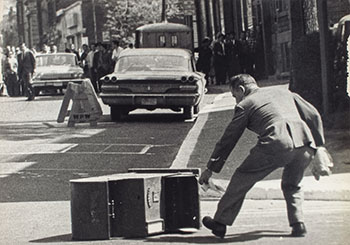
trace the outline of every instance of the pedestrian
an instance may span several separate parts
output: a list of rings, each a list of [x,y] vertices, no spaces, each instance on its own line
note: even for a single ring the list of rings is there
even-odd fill
[[[108,74],[110,66],[110,55],[108,54],[106,45],[101,43],[98,43],[97,46],[97,52],[94,54],[93,63],[94,70],[96,74],[97,88],[98,91],[101,91],[101,85],[102,85],[99,81],[101,78],[102,77]]]
[[[35,96],[34,88],[32,86],[32,78],[35,68],[36,64],[35,57],[32,51],[27,48],[24,42],[21,45],[21,54],[18,55],[18,74],[21,78],[23,82],[24,86],[24,89],[27,97],[27,101],[29,101],[34,100]]]
[[[247,36],[246,32],[241,32],[240,37],[237,43],[238,51],[239,51],[238,58],[239,56],[240,72],[243,73],[248,73],[249,67],[248,69],[249,45],[247,40]]]
[[[218,33],[217,38],[213,45],[213,52],[214,66],[216,83],[217,85],[221,85],[226,83],[226,57],[225,52],[224,41],[225,35],[222,33]]]
[[[51,53],[57,53],[57,46],[56,45],[52,45],[51,48]]]
[[[47,54],[50,53],[50,49],[48,45],[47,44],[43,44],[42,48],[42,52],[43,54]]]
[[[242,164],[237,168],[232,177],[223,196],[219,201],[214,218],[207,216],[203,218],[202,223],[215,235],[222,238],[226,235],[226,225],[232,225],[242,206],[246,193],[259,181],[278,168],[284,167],[281,186],[285,198],[289,223],[292,228],[292,236],[304,236],[306,232],[302,210],[303,192],[300,185],[305,171],[314,155],[315,149],[325,143],[322,123],[320,115],[316,109],[298,95],[282,88],[259,88],[254,78],[246,73],[231,78],[229,84],[232,95],[236,100],[237,104],[235,108],[233,119],[216,145],[207,165],[207,169],[203,171],[199,179],[200,184],[207,183],[211,177],[213,172],[219,173],[246,127],[258,135],[258,141]]]
[[[113,72],[114,71],[114,67],[118,58],[120,54],[120,53],[123,49],[120,44],[119,40],[114,40],[112,43],[112,47],[113,49],[111,58],[112,60],[111,64],[112,68]]]
[[[227,73],[227,77],[229,78],[240,73],[240,67],[238,57],[238,49],[236,41],[234,38],[234,34],[235,33],[231,32],[226,35],[225,46],[226,60],[227,70],[226,68]]]
[[[83,53],[82,51],[80,65],[83,68],[84,74],[85,77],[89,77],[89,70],[88,61],[87,57],[89,52],[89,48],[87,44],[83,44],[82,47]]]
[[[86,59],[89,70],[89,77],[92,84],[96,92],[98,91],[97,88],[97,75],[94,69],[93,64],[94,54],[97,52],[96,47],[94,43],[90,44],[90,50],[88,54]]]
[[[74,43],[70,44],[70,50],[69,48],[70,53],[74,53],[76,56],[79,64],[80,60],[80,57],[79,52],[75,49],[75,45],[73,44]]]
[[[18,63],[14,53],[11,49],[11,51],[9,51],[8,56],[5,61],[5,83],[7,88],[7,92],[9,96],[19,96],[20,94],[20,87],[19,82],[17,76]]]
[[[195,52],[198,52],[198,59],[196,63],[196,67],[198,71],[203,72],[207,81],[207,85],[209,82],[209,75],[211,67],[212,54],[212,50],[210,46],[211,42],[210,38],[209,37],[205,37],[202,41],[201,46],[195,49]]]

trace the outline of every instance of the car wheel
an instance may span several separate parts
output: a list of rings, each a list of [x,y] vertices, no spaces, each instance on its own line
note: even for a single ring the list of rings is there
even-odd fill
[[[198,114],[200,110],[199,105],[200,104],[198,104],[194,106],[194,114]]]
[[[113,121],[117,121],[121,120],[122,115],[122,111],[120,107],[116,106],[110,106],[110,112],[111,120]]]
[[[185,106],[183,112],[184,119],[192,119],[194,115],[194,107],[192,106]]]

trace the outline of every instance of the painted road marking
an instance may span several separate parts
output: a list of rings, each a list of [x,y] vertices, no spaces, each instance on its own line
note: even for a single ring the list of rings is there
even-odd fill
[[[55,154],[103,154],[107,155],[120,154],[125,154],[129,155],[132,154],[139,155],[150,154],[154,153],[147,153],[151,148],[160,147],[169,147],[174,145],[164,144],[159,145],[147,144],[119,144],[97,143],[66,144],[62,143],[56,143],[34,144],[6,144],[0,143],[0,155],[22,155]],[[98,151],[78,151],[77,147],[83,147],[87,148],[91,147],[95,148],[99,147],[102,149]],[[124,148],[131,148],[131,151]],[[118,148],[116,150],[111,148]],[[124,150],[120,150],[121,147]]]
[[[232,110],[236,102],[230,98],[232,98],[231,93],[223,93],[216,96],[211,104],[207,105],[200,111],[197,119],[194,126],[192,127],[181,146],[175,159],[170,167],[171,168],[186,168],[188,164],[191,155],[194,150],[200,134],[206,122],[207,122],[209,113],[217,111],[228,110]],[[225,98],[230,97],[229,103]]]
[[[10,175],[18,172],[29,167],[30,166],[36,163],[37,162],[6,162],[4,163],[0,163],[0,178],[4,178],[9,176]]]

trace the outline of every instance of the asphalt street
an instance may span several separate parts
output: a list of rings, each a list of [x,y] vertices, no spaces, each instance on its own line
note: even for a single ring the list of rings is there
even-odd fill
[[[336,175],[320,185],[323,189],[327,184],[327,191],[311,190],[309,194],[322,193],[313,200],[324,200],[325,195],[331,197],[328,201],[305,201],[305,212],[308,234],[306,238],[289,238],[290,229],[287,223],[284,203],[279,196],[275,194],[275,189],[279,187],[279,171],[274,172],[259,188],[255,188],[255,198],[265,200],[247,200],[235,224],[229,229],[225,240],[214,238],[207,229],[202,228],[198,231],[184,231],[172,234],[162,234],[140,239],[126,239],[116,238],[106,241],[98,241],[72,242],[70,222],[70,191],[69,180],[79,178],[126,172],[128,168],[137,167],[189,167],[204,168],[216,141],[231,118],[234,101],[227,92],[227,88],[212,87],[206,96],[198,120],[183,121],[181,114],[163,110],[149,112],[138,110],[132,113],[125,121],[116,123],[110,121],[108,108],[101,103],[103,110],[103,116],[96,127],[92,127],[88,124],[78,124],[73,128],[67,128],[67,122],[58,125],[56,121],[62,100],[62,96],[40,96],[34,101],[26,103],[25,98],[0,97],[0,167],[0,219],[7,221],[0,224],[0,244],[111,244],[117,242],[121,244],[136,244],[146,242],[150,244],[202,244],[221,243],[254,244],[346,244],[349,239],[348,226],[350,219],[350,202],[339,201],[339,196],[348,198],[349,189],[345,182],[349,168],[346,146],[347,136],[339,137],[341,130],[329,131],[327,137],[331,139],[331,148],[337,161]],[[248,152],[257,139],[255,135],[246,130],[221,174],[214,177],[224,183]],[[201,192],[201,216],[213,215],[217,202],[217,194],[208,198],[207,193]],[[341,191],[335,189],[334,182],[343,183]]]

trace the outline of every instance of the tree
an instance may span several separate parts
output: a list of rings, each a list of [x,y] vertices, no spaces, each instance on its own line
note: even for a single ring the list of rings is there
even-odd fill
[[[106,9],[106,23],[103,28],[107,31],[109,31],[112,39],[128,39],[132,38],[135,31],[137,27],[148,23],[152,23],[160,21],[161,7],[160,0],[145,0],[141,1],[129,0],[104,0],[104,4]]]
[[[124,39],[128,40],[133,39],[133,35],[137,27],[141,26],[145,24],[161,22],[162,2],[164,0],[145,0],[141,1],[133,0],[103,0],[103,3],[106,10],[106,18],[107,20],[104,26],[104,31],[109,31],[112,39]],[[182,1],[178,0],[167,0],[166,3],[166,10],[165,10],[167,18],[175,18],[183,15],[183,5]]]

